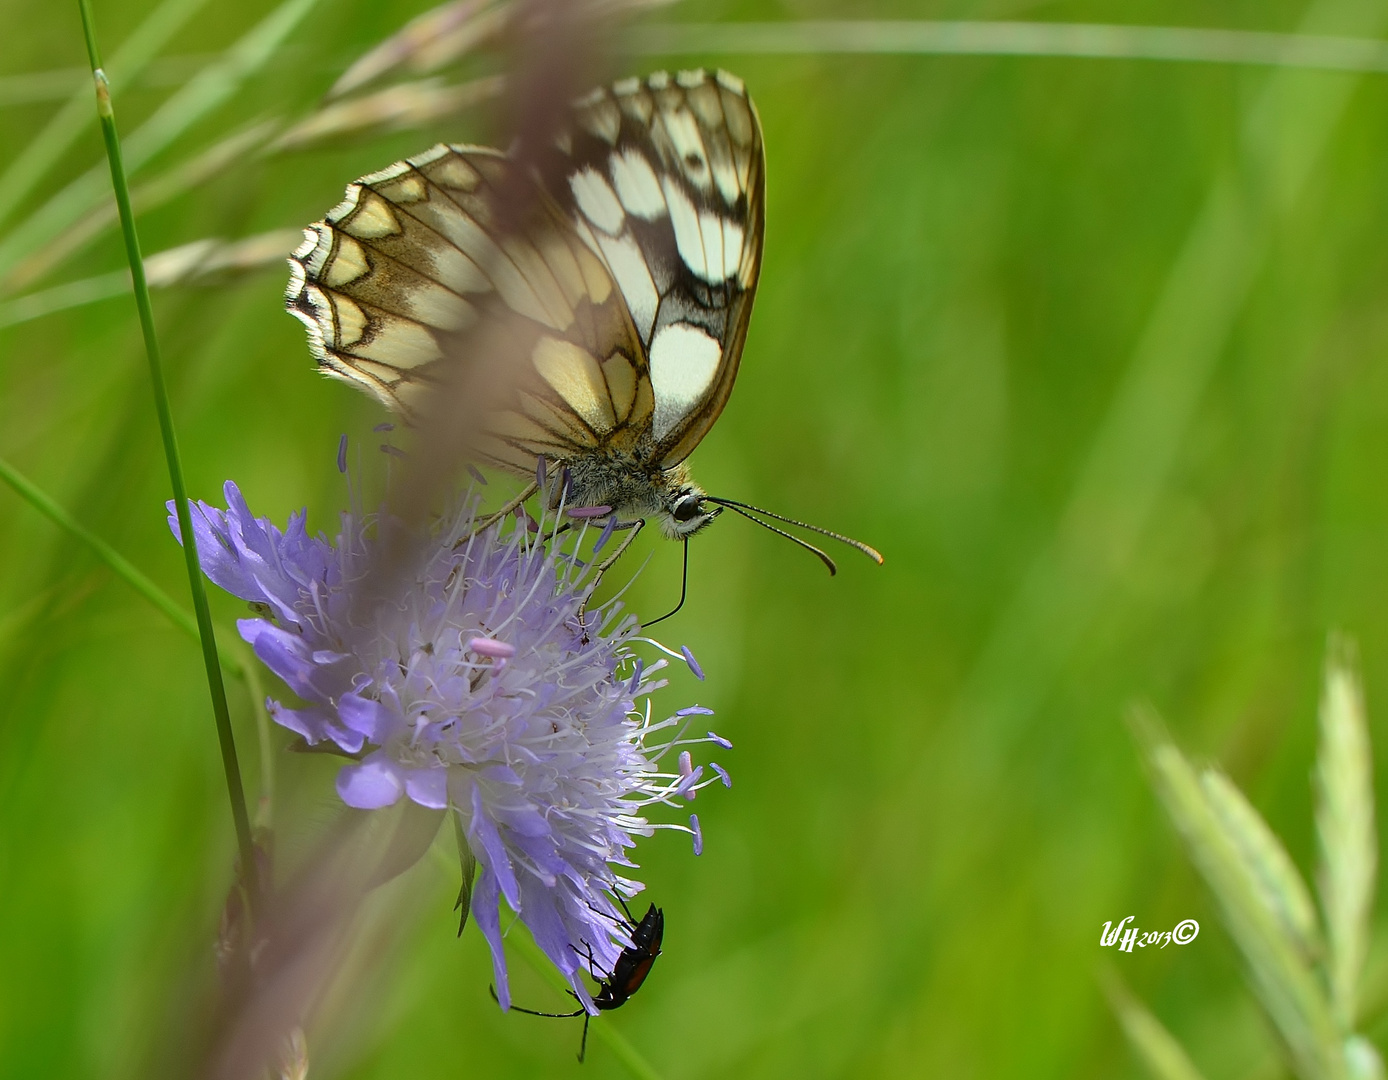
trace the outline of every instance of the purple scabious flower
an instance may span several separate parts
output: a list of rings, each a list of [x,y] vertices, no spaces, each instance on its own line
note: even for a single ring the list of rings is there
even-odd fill
[[[191,514],[202,570],[212,582],[250,603],[261,617],[239,620],[240,634],[303,703],[266,702],[272,718],[305,741],[353,758],[337,775],[337,792],[348,806],[370,810],[407,798],[422,806],[456,813],[479,867],[470,908],[493,953],[498,1000],[510,1007],[498,899],[518,913],[587,1009],[594,1008],[581,968],[610,971],[630,939],[615,897],[631,898],[644,887],[613,868],[635,866],[627,854],[637,838],[664,827],[691,832],[702,849],[699,826],[647,820],[643,810],[655,802],[675,807],[727,773],[707,777],[685,751],[663,772],[660,759],[677,746],[727,741],[685,732],[707,709],[695,706],[653,722],[648,694],[664,685],[664,658],[646,666],[635,654],[637,620],[614,603],[583,613],[589,588],[581,562],[521,523],[475,531],[475,502],[469,500],[436,534],[421,568],[388,602],[363,605],[353,591],[371,566],[375,541],[373,519],[344,512],[336,543],[307,533],[304,513],[292,515],[284,531],[252,514],[235,483],[225,484],[226,511],[196,501]],[[170,502],[170,527],[180,535]]]

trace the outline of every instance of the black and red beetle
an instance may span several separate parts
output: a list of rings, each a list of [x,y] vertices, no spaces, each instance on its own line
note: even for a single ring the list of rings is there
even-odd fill
[[[632,944],[621,952],[610,974],[602,979],[594,973],[599,989],[592,999],[598,1011],[608,1011],[621,1007],[642,986],[661,951],[664,927],[663,910],[652,904],[636,926],[625,924]],[[583,1063],[586,1053],[586,1042],[591,1015],[584,1008],[564,1013],[551,1013],[511,1006],[514,1010],[529,1015],[552,1018],[569,1018],[584,1015],[585,1021],[578,1060]]]

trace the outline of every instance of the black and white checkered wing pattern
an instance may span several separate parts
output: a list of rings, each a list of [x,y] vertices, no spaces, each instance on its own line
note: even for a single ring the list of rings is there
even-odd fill
[[[326,373],[358,384],[410,419],[445,379],[448,352],[472,333],[472,348],[502,349],[520,365],[508,373],[504,406],[486,411],[484,430],[472,434],[473,448],[485,459],[521,473],[533,472],[537,457],[566,460],[599,450],[608,440],[650,430],[653,405],[649,382],[642,379],[643,353],[622,298],[600,256],[588,249],[569,221],[503,154],[486,148],[442,145],[353,182],[343,202],[305,230],[305,241],[292,257],[286,306],[307,326],[311,350]],[[505,199],[530,204],[521,223],[503,229],[501,207]]]
[[[759,120],[741,81],[724,72],[693,71],[622,80],[575,103],[573,128],[541,162],[542,180],[588,247],[601,256],[621,292],[644,350],[654,401],[651,433],[658,463],[668,467],[686,458],[715,421],[731,392],[745,337],[760,265],[764,225],[764,156]]]
[[[487,410],[474,447],[493,463],[528,474],[539,457],[568,462],[592,454],[643,466],[669,467],[684,459],[712,425],[730,394],[744,340],[760,261],[763,225],[764,163],[759,123],[740,81],[724,73],[686,72],[623,80],[575,103],[571,128],[541,154],[525,155],[539,175],[522,175],[514,159],[488,148],[443,144],[349,184],[344,201],[305,230],[305,242],[293,253],[286,306],[308,327],[310,347],[324,372],[364,387],[409,418],[443,379],[450,352],[470,333],[474,349],[502,339],[515,362],[505,404]]]

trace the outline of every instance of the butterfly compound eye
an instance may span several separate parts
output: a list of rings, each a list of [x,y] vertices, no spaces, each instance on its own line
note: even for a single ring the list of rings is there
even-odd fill
[[[683,497],[676,502],[671,511],[673,518],[678,522],[685,523],[693,520],[703,512],[699,497],[691,494]]]

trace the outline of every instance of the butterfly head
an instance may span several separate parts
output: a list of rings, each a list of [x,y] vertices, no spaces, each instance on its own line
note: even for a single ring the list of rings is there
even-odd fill
[[[722,507],[708,504],[705,493],[696,485],[686,480],[681,482],[662,493],[661,504],[658,516],[661,529],[666,537],[675,540],[684,540],[703,529],[722,512]]]

